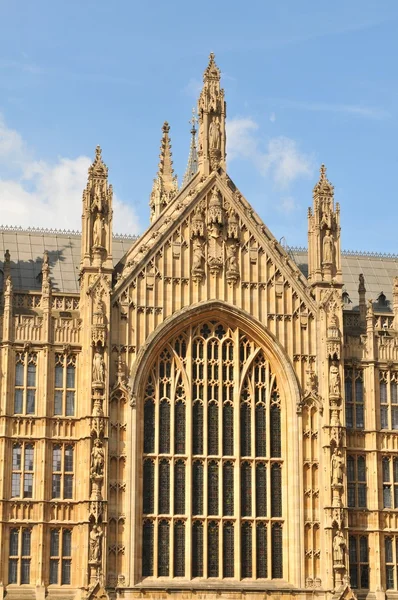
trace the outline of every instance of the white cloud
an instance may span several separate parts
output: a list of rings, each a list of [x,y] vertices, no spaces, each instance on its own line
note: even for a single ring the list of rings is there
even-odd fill
[[[201,91],[202,87],[203,84],[201,80],[193,78],[191,78],[183,89],[183,91],[186,95],[191,96],[192,96],[196,99],[197,99]]]
[[[8,127],[0,114],[0,196],[2,207],[0,222],[4,225],[16,225],[26,227],[39,227],[81,230],[81,204],[82,192],[87,182],[87,171],[92,161],[87,155],[70,158],[59,157],[54,161],[34,160],[28,147],[19,132]],[[114,195],[114,231],[118,233],[137,233],[139,228],[138,220],[132,208]]]
[[[271,179],[277,188],[283,189],[288,187],[293,181],[300,177],[310,177],[313,172],[313,162],[312,157],[300,151],[295,140],[282,136],[270,138],[266,144],[265,149],[261,138],[258,133],[259,125],[250,117],[242,118],[238,117],[227,121],[227,143],[228,159],[233,160],[239,158],[250,160],[262,175]]]

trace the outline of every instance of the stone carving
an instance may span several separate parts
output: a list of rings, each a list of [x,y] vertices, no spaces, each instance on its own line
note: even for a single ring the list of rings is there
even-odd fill
[[[104,219],[98,211],[94,222],[93,229],[93,243],[94,247],[102,248],[103,246],[103,232],[105,228]]]
[[[235,212],[236,211],[231,210],[229,213],[228,218],[227,237],[230,239],[239,239],[239,225],[238,218]]]
[[[221,150],[221,141],[220,122],[218,117],[216,117],[210,122],[209,133],[210,148],[214,150]]]
[[[94,354],[93,361],[92,378],[94,384],[103,384],[104,382],[105,368],[105,364],[102,355],[97,349]]]
[[[333,561],[336,566],[340,566],[344,565],[345,561],[345,555],[346,543],[343,534],[341,530],[337,530],[333,539]]]
[[[92,529],[89,536],[89,545],[90,549],[89,558],[90,562],[99,563],[101,559],[101,546],[103,534],[101,527],[98,525],[93,525]]]
[[[203,215],[203,207],[199,205],[195,207],[194,213],[192,219],[191,229],[192,237],[204,237],[205,233],[205,223]]]
[[[329,391],[330,395],[336,396],[340,396],[340,376],[339,369],[335,362],[333,362],[330,367],[329,376]]]
[[[104,450],[101,441],[97,438],[94,443],[91,454],[91,476],[96,478],[103,477],[104,473],[104,466],[105,462],[104,455]]]
[[[237,258],[238,244],[232,241],[232,242],[226,245],[226,252],[227,256],[226,261],[226,277],[229,283],[236,283],[239,277],[239,269],[238,262]]]
[[[213,188],[209,204],[208,213],[208,223],[210,226],[214,225],[219,226],[217,225],[223,226],[223,212],[222,201],[219,193],[216,187]],[[214,232],[212,237],[215,237]]]
[[[332,263],[333,261],[333,238],[330,233],[330,230],[326,230],[323,241],[323,263],[328,264]]]
[[[194,280],[199,281],[203,278],[205,273],[204,270],[203,265],[205,258],[203,248],[203,244],[199,238],[194,238],[193,243],[193,256],[192,269],[192,273]]]
[[[344,463],[341,452],[338,448],[335,448],[331,459],[331,463],[332,485],[341,487],[343,480],[343,465]]]

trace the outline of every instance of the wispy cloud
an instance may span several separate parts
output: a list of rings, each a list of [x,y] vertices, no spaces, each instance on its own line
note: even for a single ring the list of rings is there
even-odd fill
[[[382,108],[365,106],[361,105],[325,103],[321,102],[302,102],[287,100],[282,100],[285,106],[300,110],[319,112],[324,112],[341,113],[364,118],[380,120],[388,118],[391,116],[389,112]]]
[[[182,91],[187,95],[195,98],[196,100],[199,95],[202,87],[202,83],[201,80],[195,78],[191,78],[185,86]]]
[[[9,225],[33,226],[79,230],[81,226],[81,195],[87,181],[87,171],[92,161],[87,155],[71,158],[59,157],[53,161],[36,159],[19,132],[8,127],[4,119],[0,114],[0,184],[0,196],[2,200],[1,223]],[[133,208],[114,196],[114,231],[122,233],[137,233],[140,226]]]
[[[233,160],[239,158],[250,160],[262,175],[271,179],[276,187],[281,190],[287,189],[292,182],[301,177],[309,177],[313,174],[314,168],[312,157],[300,151],[296,141],[285,136],[274,137],[264,141],[259,133],[259,126],[251,117],[242,118],[238,117],[228,120],[227,125],[227,143],[228,159]]]

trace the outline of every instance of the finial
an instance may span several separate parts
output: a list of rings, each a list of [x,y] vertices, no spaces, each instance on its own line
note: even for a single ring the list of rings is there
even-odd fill
[[[6,263],[9,263],[10,261],[10,253],[8,249],[7,248],[4,255],[4,259]]]
[[[326,168],[324,164],[322,162],[320,169],[320,178],[322,181],[326,179]]]
[[[196,116],[196,111],[194,106],[192,109],[192,117],[189,122],[192,126],[191,130],[191,134],[194,136],[196,133],[197,132],[196,125],[198,121],[197,117]]]
[[[196,114],[195,107],[192,110],[192,116],[189,122],[192,126],[190,131],[191,135],[191,139],[189,155],[187,167],[183,178],[182,187],[185,187],[198,171],[198,161],[196,139],[196,134],[197,132],[196,125],[198,121]]]
[[[96,161],[97,161],[101,160],[101,156],[102,152],[101,148],[98,144],[96,147]]]
[[[102,151],[101,147],[97,144],[95,151],[95,158],[92,164],[89,169],[89,174],[99,177],[107,177],[108,173],[108,170],[102,159]]]
[[[220,71],[215,62],[215,55],[212,51],[209,56],[209,62],[207,67],[204,73],[203,78],[204,81],[209,78],[220,79]]]
[[[166,121],[165,121],[162,128],[163,133],[169,133],[170,129],[170,126],[168,122]]]
[[[177,177],[174,173],[172,160],[171,145],[169,134],[170,128],[169,124],[166,120],[162,127],[162,135],[157,176],[154,180],[150,201],[151,215],[151,222],[156,219],[178,192],[178,186]]]

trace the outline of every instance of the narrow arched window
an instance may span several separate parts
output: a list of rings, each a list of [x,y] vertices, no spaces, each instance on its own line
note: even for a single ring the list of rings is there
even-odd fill
[[[184,577],[185,573],[185,523],[180,520],[175,522],[174,527],[174,577]]]
[[[252,472],[252,468],[249,462],[246,461],[241,464],[241,512],[242,516],[252,516]]]
[[[234,466],[232,462],[229,461],[223,464],[223,512],[224,516],[233,516],[234,512]]]
[[[219,522],[210,521],[208,525],[208,546],[207,550],[208,560],[208,577],[219,577]]]
[[[192,528],[192,577],[203,577],[203,523],[200,521],[194,521]]]
[[[192,471],[192,487],[193,491],[192,498],[192,509],[193,515],[202,515],[204,511],[203,510],[203,488],[204,484],[203,473],[204,469],[202,461],[195,460],[193,464]]]
[[[252,578],[252,522],[243,522],[241,529],[241,555],[242,559],[241,566],[241,574],[242,578]]]
[[[165,520],[161,520],[159,523],[158,532],[158,576],[169,576],[169,561],[170,539],[170,527],[169,522]]]
[[[230,578],[234,577],[234,523],[227,521],[223,525],[223,576],[226,578]]]
[[[185,514],[185,464],[183,460],[179,460],[175,463],[174,474],[174,514]]]

